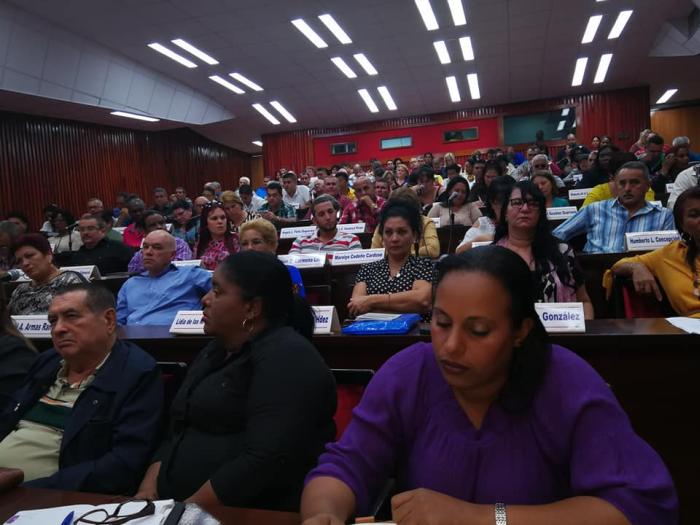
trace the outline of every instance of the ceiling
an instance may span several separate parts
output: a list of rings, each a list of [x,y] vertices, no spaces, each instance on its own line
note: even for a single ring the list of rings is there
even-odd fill
[[[652,102],[670,87],[680,89],[671,102],[700,99],[700,56],[649,56],[652,49],[658,55],[669,22],[685,21],[696,6],[689,0],[463,0],[467,16],[467,25],[455,28],[445,0],[431,0],[441,29],[427,31],[413,0],[0,0],[7,6],[94,43],[192,91],[213,117],[192,120],[165,119],[155,127],[111,117],[97,94],[92,104],[45,100],[33,107],[30,96],[0,97],[0,108],[54,115],[52,106],[75,119],[146,129],[161,129],[186,125],[216,141],[252,153],[261,153],[252,143],[266,133],[316,127],[331,127],[359,122],[643,85],[649,85]],[[191,58],[169,42],[181,37],[216,58],[221,65],[209,66],[195,59],[200,67],[189,69],[146,47],[149,42],[159,42]],[[236,70],[262,86],[265,91],[236,95],[208,79],[213,74],[224,76]],[[253,103],[268,104],[277,99],[297,118],[297,123],[272,125],[251,107]],[[323,13],[331,13],[354,42],[342,46],[317,18]],[[318,50],[289,21],[303,17],[329,45]],[[621,37],[613,41],[606,38],[618,13],[626,8],[635,10]],[[595,14],[605,15],[596,38],[591,44],[580,44],[589,16]],[[593,84],[594,72],[602,53],[614,53],[605,83]],[[571,87],[575,61],[580,56],[590,57],[583,86]],[[470,35],[476,59],[464,62],[456,39]],[[441,65],[431,43],[445,39],[453,63]],[[336,56],[343,57],[359,76],[348,80],[329,60]],[[380,73],[369,77],[351,56],[360,52],[365,54]],[[481,100],[470,100],[466,78],[467,73],[478,73]],[[445,81],[450,74],[458,79],[462,102],[451,103]],[[387,86],[399,108],[388,112],[377,92],[377,86]],[[356,90],[368,88],[381,110],[371,114]]]

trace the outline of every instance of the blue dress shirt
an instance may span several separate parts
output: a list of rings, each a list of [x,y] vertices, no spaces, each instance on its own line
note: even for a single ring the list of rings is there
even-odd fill
[[[132,277],[126,281],[119,291],[117,303],[117,320],[120,325],[170,325],[179,310],[201,310],[201,299],[211,288],[211,273],[199,267],[184,267],[178,268],[171,264],[165,271],[156,277],[151,277],[147,271]]]

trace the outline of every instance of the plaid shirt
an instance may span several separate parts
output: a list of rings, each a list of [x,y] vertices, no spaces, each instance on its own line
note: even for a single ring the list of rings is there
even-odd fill
[[[275,213],[269,208],[269,204],[266,202],[259,208],[258,213],[261,214],[266,211],[270,211],[271,212],[278,217],[283,218],[292,218],[297,219],[296,210],[291,206],[283,202],[282,201],[279,208]]]
[[[385,199],[377,196],[375,201],[376,205],[375,209],[369,208],[365,203],[358,199],[351,202],[347,205],[343,211],[341,219],[341,224],[351,224],[363,222],[366,224],[365,231],[369,233],[373,233],[379,222],[379,218],[381,210],[385,203]]]
[[[327,242],[322,241],[318,236],[318,232],[314,235],[306,237],[302,237],[295,239],[289,251],[290,254],[295,253],[302,253],[336,251],[342,251],[358,249],[362,248],[359,238],[353,234],[337,231],[333,239]]]

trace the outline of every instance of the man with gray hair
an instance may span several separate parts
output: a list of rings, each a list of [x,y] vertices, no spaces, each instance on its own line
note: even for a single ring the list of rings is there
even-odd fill
[[[354,250],[362,248],[359,238],[354,234],[339,232],[337,228],[338,219],[337,215],[341,208],[338,202],[332,195],[321,195],[311,202],[312,219],[317,228],[316,234],[295,239],[289,253],[301,253]]]
[[[673,139],[672,143],[672,147],[676,148],[683,147],[688,149],[689,162],[696,162],[700,161],[700,154],[696,153],[691,150],[691,143],[689,137],[685,136],[678,136]]]
[[[587,241],[583,251],[587,253],[612,253],[625,251],[625,233],[665,230],[675,230],[674,221],[672,213],[658,204],[646,201],[645,196],[650,186],[650,178],[648,168],[644,162],[632,161],[624,164],[616,173],[613,182],[616,186],[617,198],[594,202],[588,206],[579,210],[576,214],[554,230],[553,235],[566,242],[572,238],[583,234],[587,234]]]
[[[128,264],[132,257],[134,251],[122,243],[107,239],[107,226],[105,220],[100,214],[95,215],[85,214],[80,218],[78,225],[82,246],[76,251],[70,253],[68,266],[96,265],[102,275],[127,271]]]

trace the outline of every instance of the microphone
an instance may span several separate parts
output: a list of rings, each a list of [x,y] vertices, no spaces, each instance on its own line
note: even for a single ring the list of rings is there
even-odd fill
[[[79,225],[79,221],[75,221],[75,222],[67,226],[66,229],[69,230],[73,229]]]
[[[456,199],[460,194],[456,192],[454,192],[449,196],[448,201],[448,205],[451,205]]]
[[[23,272],[21,270],[13,269],[9,269],[4,275],[0,276],[0,282],[6,282],[13,281],[17,280],[23,276]]]

